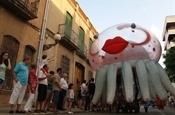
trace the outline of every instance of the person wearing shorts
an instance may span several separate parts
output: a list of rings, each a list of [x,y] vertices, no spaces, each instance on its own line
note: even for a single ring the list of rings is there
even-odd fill
[[[15,106],[17,105],[16,113],[24,113],[24,111],[20,111],[20,106],[23,100],[26,90],[26,89],[28,82],[29,71],[28,66],[31,62],[31,58],[27,57],[26,56],[23,60],[23,62],[19,62],[18,65],[17,63],[14,69],[13,75],[14,81],[14,86],[9,102],[11,105],[11,110],[8,112],[11,114],[15,113],[14,112]]]
[[[82,103],[81,108],[82,109],[84,109],[86,98],[85,99],[86,93],[86,86],[87,88],[86,84],[86,80],[84,80],[81,86],[81,91],[82,101],[81,105]]]
[[[53,81],[55,78],[54,74],[56,73],[54,71],[50,71],[49,73],[48,82],[47,90],[47,94],[46,98],[44,102],[44,112],[50,111],[50,107],[52,103],[53,91]]]
[[[48,73],[48,66],[46,65],[44,65],[42,69],[40,71],[38,77],[39,81],[38,90],[38,95],[36,105],[35,111],[36,113],[40,112],[44,112],[44,109],[41,107],[43,107],[43,103],[45,100],[47,95],[47,91],[48,79],[47,81]]]

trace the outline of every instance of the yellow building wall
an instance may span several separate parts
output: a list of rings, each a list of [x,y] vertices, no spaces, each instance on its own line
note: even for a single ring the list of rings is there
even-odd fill
[[[85,32],[85,37],[84,42],[87,47],[88,50],[89,48],[89,42],[90,38],[93,39],[94,34],[96,34],[97,33],[87,17],[85,17],[85,14],[82,14],[82,10],[80,10],[80,6],[73,0],[51,0],[50,5],[47,23],[47,29],[51,31],[53,33],[57,33],[58,31],[58,26],[65,23],[65,17],[67,12],[70,13],[73,19],[72,26],[72,30],[79,34],[79,27],[82,27]],[[51,56],[54,54],[55,54],[55,61],[54,61],[49,64],[49,68],[55,71],[61,64],[61,57],[62,55],[66,55],[70,60],[70,66],[69,77],[69,81],[72,82],[74,81],[75,69],[75,62],[79,62],[81,64],[85,67],[84,76],[86,77],[83,79],[89,80],[89,71],[93,72],[94,75],[95,73],[93,69],[92,69],[90,65],[78,56],[74,53],[76,52],[71,52],[61,45],[59,44],[46,51],[44,51],[44,54]],[[45,40],[46,45],[48,43],[52,43],[54,42],[53,38],[50,37]]]

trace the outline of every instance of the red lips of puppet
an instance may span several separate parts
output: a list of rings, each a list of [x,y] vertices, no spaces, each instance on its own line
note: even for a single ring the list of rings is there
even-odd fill
[[[102,48],[102,50],[106,52],[107,53],[111,54],[115,54],[119,53],[125,49],[127,47],[128,43],[127,41],[122,38],[118,36],[113,39],[109,39],[107,40]]]

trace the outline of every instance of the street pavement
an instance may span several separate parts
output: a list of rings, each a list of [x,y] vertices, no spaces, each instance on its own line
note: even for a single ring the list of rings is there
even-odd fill
[[[156,108],[149,107],[148,112],[149,113],[145,113],[144,109],[141,105],[140,112],[140,113],[138,114],[144,115],[175,115],[175,108],[173,108],[165,107],[164,110],[160,110]],[[108,111],[104,111],[88,112],[83,112],[85,111],[78,109],[80,108],[74,108],[71,110],[75,113],[72,114],[77,115],[86,115],[84,114],[89,115],[89,114],[92,115],[102,115],[100,114],[105,115],[115,114],[120,115],[139,115],[134,113],[117,113],[114,111],[113,110],[110,114]],[[11,115],[7,112],[9,112],[10,108],[0,108],[0,115]],[[48,113],[30,113],[30,115],[55,115],[51,112],[46,112]],[[59,111],[57,114],[59,115],[60,114],[67,114],[67,111]],[[24,115],[22,114],[18,114],[14,113],[13,115]]]

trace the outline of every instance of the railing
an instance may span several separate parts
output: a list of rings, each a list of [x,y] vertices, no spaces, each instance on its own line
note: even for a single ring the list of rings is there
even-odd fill
[[[86,53],[87,50],[87,46],[83,43],[81,43],[81,48],[80,46],[78,52],[83,54],[85,57],[87,52]]]
[[[16,2],[17,2],[21,5],[25,6],[29,11],[35,15],[37,15],[38,8],[39,2],[39,0],[9,0],[15,3]]]
[[[15,14],[20,18],[24,19],[25,20],[29,20],[37,18],[37,14],[39,3],[40,0],[0,0],[0,4],[1,4]]]
[[[77,33],[73,31],[71,27],[67,26],[65,25],[67,24],[60,24],[58,30],[58,31],[62,38],[64,38],[68,40],[78,47],[79,47],[78,43],[79,37]]]
[[[78,48],[77,52],[82,54],[82,55],[86,56],[87,46],[83,43],[79,42],[79,36],[73,29],[72,31],[72,27],[68,26],[64,23],[65,24],[60,24],[58,30],[58,31],[62,38],[64,38],[71,42],[78,47]]]

